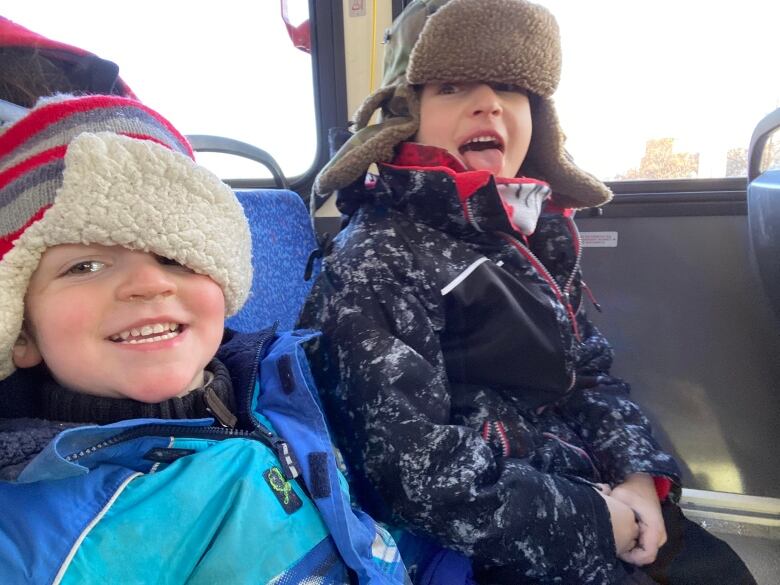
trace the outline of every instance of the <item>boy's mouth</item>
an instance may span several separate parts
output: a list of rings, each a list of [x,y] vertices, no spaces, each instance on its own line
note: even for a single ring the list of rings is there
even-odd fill
[[[185,327],[184,325],[172,322],[163,322],[144,325],[138,328],[131,328],[110,336],[109,340],[113,342],[130,344],[149,343],[164,341],[175,337],[181,334]]]
[[[503,167],[503,155],[505,147],[502,139],[498,135],[491,133],[486,133],[473,136],[460,145],[458,149],[467,167],[471,170],[487,170],[495,174],[499,173]]]
[[[502,140],[497,136],[493,134],[485,134],[472,137],[459,146],[459,153],[464,154],[468,151],[481,151],[489,149],[497,149],[503,152],[504,150],[504,145]]]

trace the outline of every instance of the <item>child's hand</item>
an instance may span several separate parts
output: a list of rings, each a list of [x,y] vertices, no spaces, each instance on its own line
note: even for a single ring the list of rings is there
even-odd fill
[[[635,512],[639,528],[639,535],[636,547],[620,559],[639,566],[651,563],[655,560],[659,548],[666,542],[667,536],[659,501],[652,478],[646,474],[637,473],[628,476],[624,482],[612,489],[611,497],[627,505]]]
[[[599,492],[606,502],[609,510],[610,516],[616,548],[616,554],[622,561],[631,562],[627,556],[635,549],[640,533],[639,527],[634,512],[629,506],[617,499],[609,495]]]

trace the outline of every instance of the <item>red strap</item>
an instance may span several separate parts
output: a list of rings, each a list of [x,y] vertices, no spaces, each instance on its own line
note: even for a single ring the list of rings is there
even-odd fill
[[[671,480],[666,477],[653,477],[654,482],[659,501],[664,501],[668,496],[671,490],[672,484]]]
[[[280,0],[281,10],[281,15],[287,29],[289,36],[295,47],[311,55],[311,39],[310,20],[307,19],[297,26],[292,25],[289,19],[287,5],[287,0]]]

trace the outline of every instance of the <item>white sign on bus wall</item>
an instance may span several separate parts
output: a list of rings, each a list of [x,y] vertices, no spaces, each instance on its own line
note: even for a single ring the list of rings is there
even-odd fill
[[[365,0],[350,0],[350,16],[353,17],[365,16],[366,11],[365,4]]]
[[[582,247],[617,247],[618,243],[618,232],[614,231],[594,231],[590,232],[581,232]]]

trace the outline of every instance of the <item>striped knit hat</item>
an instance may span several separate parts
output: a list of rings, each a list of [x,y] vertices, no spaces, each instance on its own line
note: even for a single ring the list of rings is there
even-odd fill
[[[248,296],[252,276],[250,232],[242,209],[231,189],[210,172],[195,163],[188,141],[163,117],[133,99],[114,96],[56,97],[37,105],[27,116],[0,132],[0,381],[14,372],[11,351],[21,331],[24,314],[24,297],[30,280],[46,248],[61,244],[85,244],[118,245],[167,257],[215,280],[224,292],[228,316],[238,311]]]

